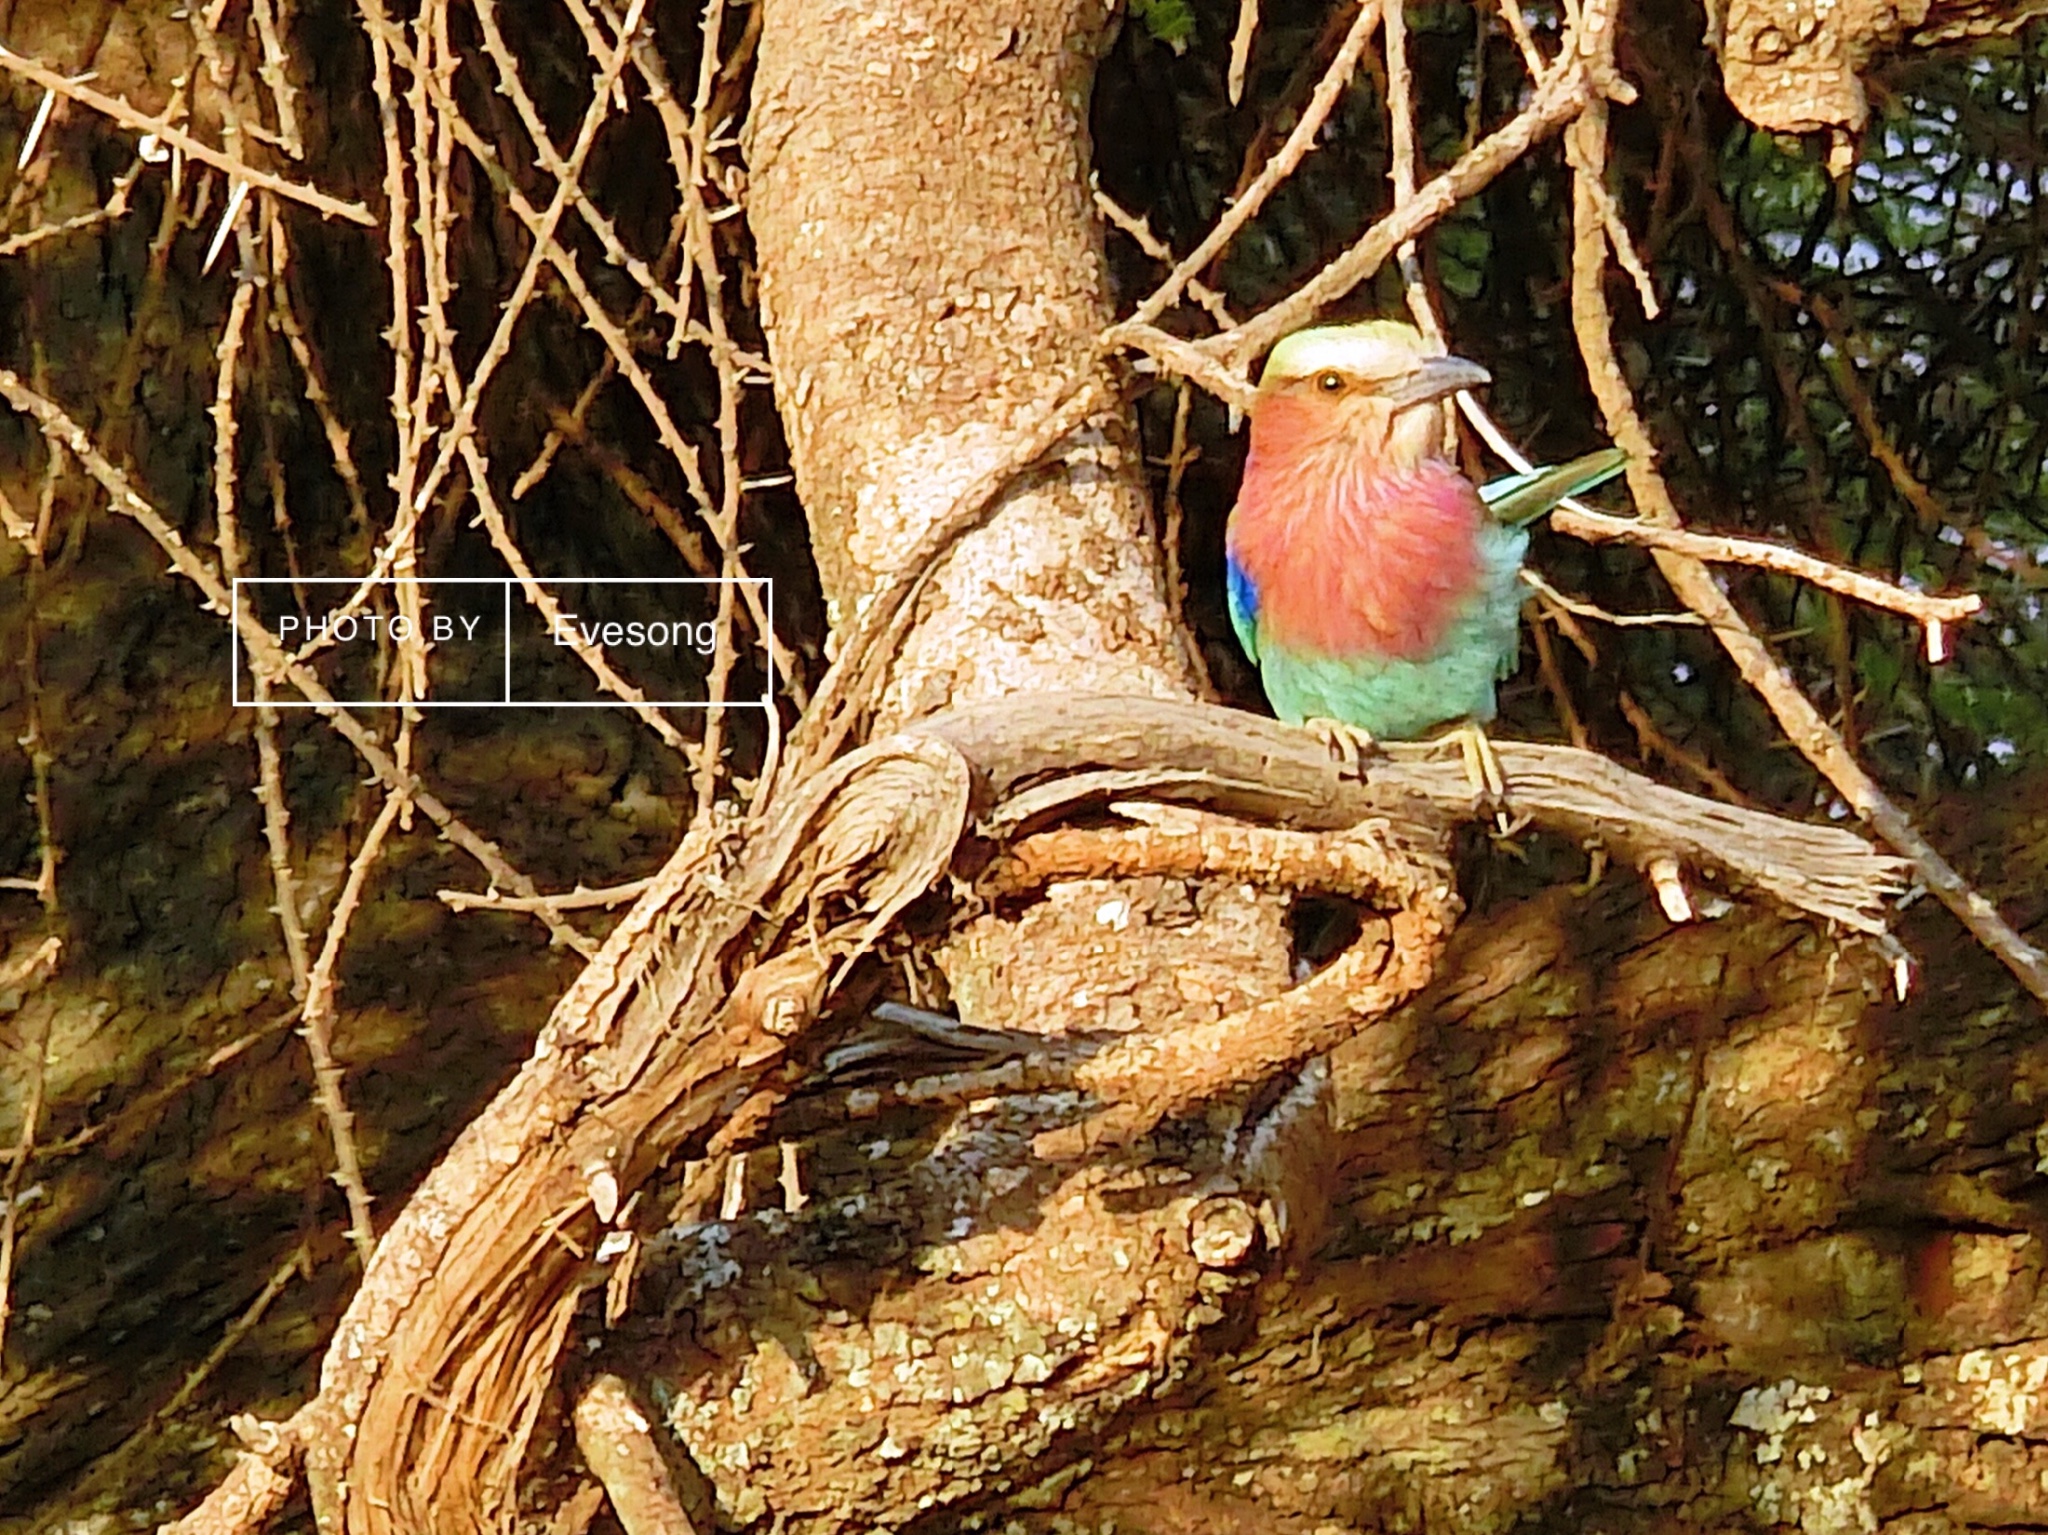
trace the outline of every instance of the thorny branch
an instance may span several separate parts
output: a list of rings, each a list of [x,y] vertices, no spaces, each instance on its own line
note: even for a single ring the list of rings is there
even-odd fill
[[[255,669],[268,674],[274,687],[287,683],[298,690],[352,745],[389,789],[407,794],[434,820],[448,839],[476,859],[495,878],[526,897],[541,897],[528,879],[510,866],[494,844],[473,830],[385,751],[373,734],[342,707],[307,667],[285,654],[258,620],[244,613],[240,634]],[[235,608],[228,588],[170,524],[94,446],[85,432],[64,412],[9,371],[0,368],[0,398],[32,418],[52,442],[70,451],[108,496],[113,509],[138,523],[171,559],[173,569],[196,585],[210,610],[225,616]],[[557,939],[588,955],[595,945],[543,906],[538,907]]]
[[[367,226],[375,222],[366,208],[256,168],[197,139],[177,126],[170,114],[153,118],[118,100],[0,46],[0,67],[53,93],[99,111],[128,129],[154,138],[197,161],[223,171],[244,187],[253,187],[301,203],[329,217],[338,217]]]
[[[365,1270],[375,1248],[370,1203],[343,1084],[343,1072],[332,1050],[333,970],[365,877],[404,797],[390,794],[330,918],[319,962],[308,967],[306,934],[299,908],[299,883],[290,856],[289,817],[283,786],[275,711],[268,707],[271,682],[259,671],[257,741],[259,764],[257,795],[264,812],[265,834],[280,926],[303,1019],[302,1031],[313,1069],[315,1100],[326,1123],[335,1159],[335,1178],[343,1190],[351,1213],[350,1235]],[[255,293],[255,282],[246,276],[238,283],[219,348],[214,418],[216,539],[223,579],[230,584],[245,571],[244,549],[237,511],[238,490],[235,455],[238,428],[235,411],[238,366]]]

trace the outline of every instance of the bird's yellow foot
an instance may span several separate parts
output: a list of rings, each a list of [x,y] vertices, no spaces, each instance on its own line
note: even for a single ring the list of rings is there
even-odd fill
[[[1331,718],[1318,717],[1305,720],[1302,727],[1322,742],[1332,757],[1340,766],[1342,776],[1362,782],[1366,779],[1365,760],[1379,750],[1374,738],[1365,730]]]
[[[1505,798],[1506,783],[1498,758],[1482,728],[1468,721],[1455,727],[1440,739],[1457,744],[1467,778],[1476,795],[1498,804]]]

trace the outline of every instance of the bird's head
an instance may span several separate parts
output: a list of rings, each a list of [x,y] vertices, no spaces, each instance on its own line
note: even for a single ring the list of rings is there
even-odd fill
[[[1457,391],[1489,383],[1490,375],[1480,365],[1454,356],[1434,355],[1419,330],[1399,321],[1376,321],[1305,328],[1284,338],[1269,355],[1250,416],[1256,433],[1264,418],[1277,426],[1284,420],[1287,436],[1310,433],[1372,463],[1406,468],[1442,456],[1446,425],[1446,399]]]

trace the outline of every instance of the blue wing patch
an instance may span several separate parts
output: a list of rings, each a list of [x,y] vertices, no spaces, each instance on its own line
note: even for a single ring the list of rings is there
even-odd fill
[[[1249,659],[1256,665],[1259,660],[1257,637],[1258,594],[1252,580],[1232,555],[1226,552],[1227,602],[1232,626]]]

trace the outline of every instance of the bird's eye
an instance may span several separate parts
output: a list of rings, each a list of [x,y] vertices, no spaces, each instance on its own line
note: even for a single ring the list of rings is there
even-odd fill
[[[1316,382],[1318,389],[1325,394],[1334,395],[1342,390],[1344,383],[1342,376],[1333,371],[1327,371],[1319,375]]]

